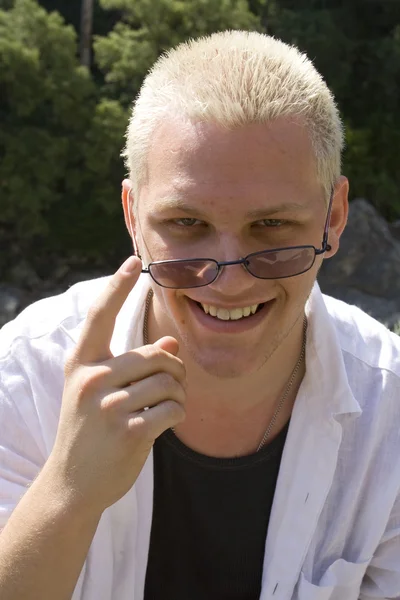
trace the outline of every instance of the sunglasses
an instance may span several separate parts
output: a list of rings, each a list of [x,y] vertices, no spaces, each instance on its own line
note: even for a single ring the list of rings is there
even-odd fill
[[[271,249],[252,253],[243,258],[233,261],[227,261],[219,262],[210,258],[176,259],[156,261],[150,263],[141,273],[149,273],[155,283],[162,287],[174,289],[186,289],[207,286],[216,280],[223,268],[235,265],[242,265],[247,272],[258,279],[281,279],[300,275],[311,269],[317,256],[329,251],[331,247],[328,243],[328,233],[333,197],[333,189],[330,198],[321,247],[317,249],[312,245],[306,245]]]

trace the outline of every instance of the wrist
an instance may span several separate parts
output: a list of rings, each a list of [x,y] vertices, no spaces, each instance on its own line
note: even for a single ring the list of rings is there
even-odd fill
[[[81,521],[83,524],[96,523],[99,521],[104,510],[99,504],[85,497],[81,490],[80,491],[70,477],[66,476],[61,466],[55,460],[50,457],[33,485],[42,490],[45,496],[47,505],[51,505],[55,512],[61,517],[64,515],[69,519],[73,518],[77,522]]]

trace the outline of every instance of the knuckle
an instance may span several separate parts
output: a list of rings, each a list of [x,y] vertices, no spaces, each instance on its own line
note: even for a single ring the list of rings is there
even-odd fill
[[[141,436],[145,436],[147,429],[147,424],[142,413],[136,413],[138,414],[131,415],[128,421],[128,432],[134,431],[136,435]]]
[[[164,402],[164,408],[169,418],[174,422],[178,422],[184,419],[185,415],[185,411],[181,404],[172,400],[168,400]]]
[[[80,373],[78,385],[79,389],[79,395],[82,396],[86,395],[89,392],[93,391],[94,388],[93,383],[93,378],[91,372],[88,370],[84,370],[84,371]]]
[[[186,395],[181,383],[176,380],[171,374],[163,372],[156,375],[157,387],[163,391],[163,396],[181,403],[184,402]]]
[[[180,379],[184,379],[186,375],[186,370],[183,361],[177,357],[170,354],[161,348],[151,345],[145,347],[146,349],[147,357],[154,363],[157,368],[166,370],[167,371],[173,373],[174,377],[176,377]]]
[[[169,373],[164,372],[160,373],[159,373],[155,376],[157,383],[158,386],[166,391],[172,391],[176,389],[177,383],[175,379]]]
[[[146,345],[148,346],[144,346],[144,349],[146,357],[153,361],[158,362],[156,363],[160,364],[164,361],[166,356],[166,352],[164,350],[153,345]]]
[[[182,360],[170,354],[161,348],[153,345],[146,345],[141,348],[140,351],[141,356],[149,363],[149,368],[155,372],[163,372],[171,374],[171,378],[182,382],[186,379],[186,369]]]
[[[180,378],[182,381],[186,379],[186,369],[184,364],[182,360],[178,359],[176,359],[180,362],[178,362],[178,366]]]
[[[104,386],[104,378],[108,371],[110,370],[105,367],[94,367],[86,368],[81,371],[79,375],[79,390],[81,395],[85,395],[93,392],[98,390],[100,387]]]
[[[123,391],[115,392],[111,393],[103,397],[100,403],[100,407],[102,412],[107,413],[112,413],[119,412],[122,404],[127,395],[127,393]]]

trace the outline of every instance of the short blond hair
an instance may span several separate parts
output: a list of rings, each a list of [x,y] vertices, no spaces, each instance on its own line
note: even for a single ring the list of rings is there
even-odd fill
[[[309,59],[296,48],[272,37],[255,32],[227,31],[181,44],[159,58],[145,79],[134,105],[127,132],[125,149],[123,153],[136,196],[147,177],[147,158],[153,132],[161,119],[170,116],[181,116],[190,120],[213,122],[227,128],[235,128],[254,123],[264,123],[281,117],[292,116],[301,118],[308,129],[315,154],[317,176],[328,198],[333,185],[340,174],[343,143],[343,130],[341,120],[333,96],[322,77]]]

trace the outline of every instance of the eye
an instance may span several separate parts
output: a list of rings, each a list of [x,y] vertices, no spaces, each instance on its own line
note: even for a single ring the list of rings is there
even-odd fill
[[[287,224],[287,221],[280,219],[264,219],[255,223],[255,225],[258,225],[264,227],[279,227],[283,225]]]
[[[176,225],[179,227],[192,227],[195,225],[199,225],[203,224],[203,222],[197,219],[193,218],[181,218],[177,219],[173,219],[172,224]]]

